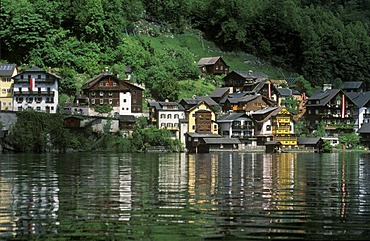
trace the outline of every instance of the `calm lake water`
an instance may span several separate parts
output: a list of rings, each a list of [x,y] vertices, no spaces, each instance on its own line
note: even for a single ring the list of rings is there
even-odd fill
[[[339,153],[327,154],[305,153],[262,154],[250,153],[186,154],[118,154],[77,153],[60,155],[52,154],[0,154],[0,240],[68,240],[72,239],[87,240],[202,240],[206,239],[241,240],[292,239],[331,240],[370,240],[370,153]]]

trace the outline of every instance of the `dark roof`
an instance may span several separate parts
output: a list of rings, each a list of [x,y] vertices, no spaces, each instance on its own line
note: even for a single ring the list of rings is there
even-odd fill
[[[252,115],[264,114],[274,111],[278,109],[281,110],[277,107],[269,107],[259,110],[253,112]]]
[[[215,56],[217,57],[208,57],[202,58],[199,60],[197,65],[200,67],[203,66],[212,65],[216,63],[221,57],[219,56]]]
[[[210,106],[215,106],[219,104],[213,100],[210,96],[197,96],[195,97],[199,102],[204,101]]]
[[[136,117],[133,115],[120,115],[119,117],[119,121],[124,122],[135,123],[136,121]]]
[[[193,132],[187,132],[186,134],[193,138],[221,138],[222,136],[218,134],[204,134]]]
[[[281,142],[276,140],[272,141],[268,141],[264,144],[267,145],[281,145]]]
[[[162,101],[156,102],[158,101],[148,101],[148,105],[151,107],[153,107],[158,110],[164,110],[173,111],[177,110],[182,111],[184,110],[183,106],[177,103],[177,102]],[[164,109],[164,106],[177,106],[177,109]]]
[[[232,71],[234,72],[242,77],[246,79],[251,79],[249,78],[256,79],[267,79],[268,77],[268,76],[260,72],[246,71]]]
[[[231,93],[223,98],[224,99],[220,100],[220,104],[223,103],[227,102],[226,101],[226,100],[235,98],[236,99],[240,99],[248,94],[244,92],[239,92],[241,93]]]
[[[16,69],[16,64],[1,64],[0,67],[0,76],[8,77],[12,77],[15,67]]]
[[[25,73],[34,72],[43,72],[48,74],[49,75],[53,76],[58,79],[61,79],[61,77],[57,75],[50,72],[46,71],[43,69],[37,66],[34,66],[21,72],[16,75],[16,76],[14,77],[19,76]]]
[[[276,89],[280,95],[281,96],[286,96],[284,97],[292,96],[292,90],[288,88],[276,88]]]
[[[217,122],[230,122],[235,120],[245,115],[245,113],[243,112],[233,112],[222,116],[217,119]]]
[[[358,108],[359,107],[363,107],[367,104],[369,103],[370,99],[370,92],[349,92],[351,93],[347,93],[347,96],[351,98]]]
[[[298,138],[298,144],[305,145],[314,145],[318,144],[318,142],[322,139],[319,137],[315,138],[299,137]]]
[[[317,91],[307,100],[315,100],[320,102],[318,103],[312,103],[308,104],[307,102],[306,106],[323,106],[327,104],[331,99],[341,91],[340,89],[328,89],[324,91],[323,90],[319,90]]]
[[[295,84],[297,82],[298,78],[296,77],[289,77],[284,79],[288,82],[287,83],[289,86]]]
[[[222,97],[225,93],[229,91],[230,88],[228,87],[224,87],[220,88],[216,88],[212,93],[211,92],[209,96],[212,98],[213,97]]]
[[[348,82],[343,82],[342,84],[342,88],[343,90],[348,89],[355,89],[362,88],[360,87],[364,84],[363,83],[362,81],[346,81]]]
[[[205,138],[203,139],[206,144],[239,144],[241,143],[239,139],[235,138]]]
[[[370,123],[363,123],[361,127],[357,132],[361,134],[361,133],[366,134],[370,134]]]

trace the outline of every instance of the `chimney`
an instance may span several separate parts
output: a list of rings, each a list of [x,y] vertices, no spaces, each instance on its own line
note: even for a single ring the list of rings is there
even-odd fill
[[[332,85],[330,84],[323,84],[323,91],[324,91],[332,89]]]

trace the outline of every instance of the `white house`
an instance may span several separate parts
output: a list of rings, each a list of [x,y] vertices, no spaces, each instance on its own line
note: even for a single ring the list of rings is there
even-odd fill
[[[32,67],[14,76],[14,82],[13,111],[20,111],[28,109],[33,109],[37,111],[45,112],[50,113],[56,113],[58,105],[58,93],[59,82],[61,78],[58,76],[42,69],[38,67]]]

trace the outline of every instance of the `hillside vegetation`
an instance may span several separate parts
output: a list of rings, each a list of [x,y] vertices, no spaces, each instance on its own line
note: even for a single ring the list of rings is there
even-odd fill
[[[132,66],[135,70],[134,81],[145,85],[148,97],[161,100],[166,99],[177,100],[185,94],[179,90],[190,80],[203,81],[205,91],[211,91],[210,81],[198,80],[199,74],[196,63],[201,57],[222,55],[232,69],[260,71],[274,78],[281,78],[292,74],[301,75],[314,86],[319,86],[324,83],[360,80],[370,82],[370,42],[369,31],[370,2],[366,0],[264,0],[258,1],[244,0],[99,0],[2,0],[0,7],[0,62],[16,62],[19,66],[35,65],[51,68],[64,78],[61,87],[62,94],[73,95],[83,82],[97,74],[106,66],[113,72],[123,77],[126,66]]]

